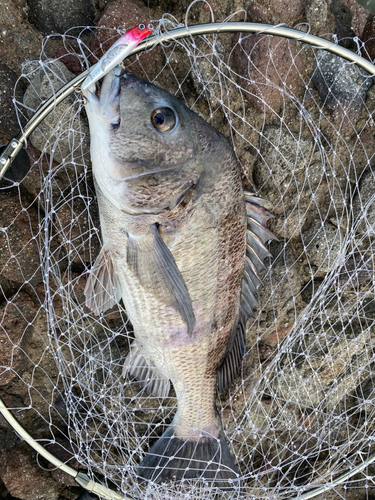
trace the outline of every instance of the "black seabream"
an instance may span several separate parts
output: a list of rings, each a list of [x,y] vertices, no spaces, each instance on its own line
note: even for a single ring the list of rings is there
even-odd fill
[[[87,306],[98,315],[122,299],[134,329],[135,338],[124,365],[124,371],[135,377],[146,390],[158,397],[167,397],[172,382],[177,398],[177,410],[172,422],[141,462],[138,471],[139,480],[161,481],[200,478],[224,489],[239,487],[238,471],[227,444],[215,403],[217,392],[228,391],[239,372],[246,345],[246,323],[254,311],[260,272],[265,269],[264,260],[269,254],[265,242],[275,238],[265,225],[271,216],[261,198],[243,191],[238,163],[231,146],[225,137],[169,93],[128,73],[120,75],[118,69],[105,77],[99,95],[93,87],[86,92],[86,108],[90,125],[92,165],[99,207],[103,247],[90,272],[85,290]]]

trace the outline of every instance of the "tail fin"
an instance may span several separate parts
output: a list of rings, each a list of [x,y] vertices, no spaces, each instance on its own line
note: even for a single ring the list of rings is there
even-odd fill
[[[240,484],[238,471],[231,455],[222,430],[220,430],[218,438],[206,434],[196,439],[182,439],[174,436],[173,423],[163,434],[143,460],[138,469],[139,481],[146,480],[159,482],[177,479],[200,479],[206,482],[212,482],[221,489],[227,490],[240,489]]]

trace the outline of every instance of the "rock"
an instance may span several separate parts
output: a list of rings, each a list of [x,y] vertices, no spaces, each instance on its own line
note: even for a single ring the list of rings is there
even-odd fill
[[[45,175],[47,175],[50,169],[55,169],[58,165],[57,163],[51,160],[47,154],[42,155],[42,153],[38,150],[28,141],[26,152],[31,166],[27,176],[22,181],[22,186],[29,192],[33,199],[37,197],[43,202],[44,197],[42,192],[42,188]]]
[[[276,0],[270,2],[267,0],[261,0],[256,2],[251,3],[248,12],[249,21],[271,24],[287,23],[292,27],[299,20],[300,20],[303,13],[305,4],[304,0],[290,0],[292,1]]]
[[[270,251],[272,255],[270,259],[270,269],[269,273],[265,274],[259,289],[259,309],[258,322],[253,323],[252,328],[258,328],[261,324],[259,331],[264,332],[267,328],[268,336],[262,336],[262,340],[266,343],[272,345],[277,340],[279,331],[279,339],[287,335],[294,321],[296,308],[297,309],[302,282],[302,275],[300,261],[296,260],[290,247],[287,245],[283,251],[285,241],[270,244]],[[275,334],[275,327],[278,329]]]
[[[56,457],[69,466],[77,469],[81,468],[79,462],[74,458],[74,454],[79,450],[71,448],[74,443],[64,438],[57,438],[55,442],[51,444],[46,446],[46,449]],[[51,471],[51,474],[55,481],[66,486],[70,486],[74,487],[78,485],[73,478],[69,475],[61,470],[56,468],[53,464],[49,463],[48,466]]]
[[[2,137],[9,140],[15,136],[20,132],[20,128],[17,117],[13,101],[13,92],[15,88],[15,99],[21,102],[25,89],[24,83],[17,83],[17,75],[4,63],[0,62],[0,107],[1,111],[0,120],[0,137]],[[25,126],[25,121],[20,114],[21,124]]]
[[[342,243],[342,237],[338,228],[327,222],[323,222],[319,219],[313,221],[311,227],[302,234],[303,243],[306,249],[305,252],[308,260],[308,264],[315,278],[322,278],[335,267],[336,261],[341,251]]]
[[[287,94],[297,95],[303,83],[300,75],[304,70],[304,65],[302,59],[296,50],[294,43],[289,40],[262,34],[243,36],[241,43],[236,44],[233,54],[233,68],[239,76],[238,82],[244,90],[246,99],[260,111],[272,114],[278,111],[283,104]],[[236,37],[237,43],[240,38]]]
[[[305,6],[305,14],[306,20],[309,24],[311,28],[312,33],[316,34],[321,31],[324,27],[327,21],[328,11],[328,5],[327,0],[312,0]]]
[[[26,0],[29,7],[29,21],[44,35],[48,35],[52,33],[63,33],[73,27],[84,26],[91,26],[95,24],[95,10],[92,0]]]
[[[369,15],[361,37],[363,42],[365,43],[364,49],[361,55],[372,62],[375,58],[375,14]]]
[[[54,54],[53,58],[60,60],[66,67],[71,73],[77,75],[83,72],[85,68],[83,66],[80,58],[72,53],[73,52],[68,51],[66,47],[62,45],[57,50]],[[75,48],[79,54],[79,48],[75,47]]]
[[[38,224],[38,210],[31,207],[26,211],[20,203],[18,195],[3,191],[1,195],[2,198],[0,206],[0,272],[5,279],[21,284],[28,282],[33,285],[42,282],[42,277],[40,263],[40,250],[37,241],[39,231]]]
[[[106,7],[102,16],[97,23],[98,28],[95,32],[95,37],[91,45],[92,51],[98,59],[102,56],[119,37],[124,30],[143,22],[147,22],[149,18],[149,10],[142,4],[132,0],[116,0],[109,3]],[[150,80],[158,74],[162,67],[162,52],[160,47],[156,47],[150,51],[139,55],[139,63],[136,56],[126,59],[125,65],[129,71],[142,78]],[[118,29],[118,34],[113,30]]]
[[[335,122],[341,121],[345,115],[353,124],[358,120],[361,109],[368,90],[372,84],[372,80],[367,73],[354,64],[350,63],[339,57],[326,51],[318,51],[316,57],[316,66],[312,76],[313,81],[325,106],[331,111]]]
[[[1,466],[0,471],[0,476],[8,491],[12,496],[22,500],[57,500],[62,487],[55,482],[49,473],[41,469],[37,464],[35,454],[27,444],[21,443],[17,448],[13,448],[1,454],[0,459]]]
[[[0,60],[19,75],[20,64],[28,58],[39,58],[41,49],[42,39],[42,35],[27,21],[27,10],[15,0],[1,0],[1,7],[0,54]]]
[[[352,15],[349,8],[342,2],[339,0],[331,0],[330,10],[334,17],[335,21],[335,27],[334,31],[341,45],[343,45],[347,48],[351,48],[353,45],[351,38],[355,36],[352,26]]]
[[[1,429],[0,427],[0,454],[5,451],[14,447],[19,441],[19,439],[16,434],[13,430]]]
[[[0,386],[5,385],[18,376],[27,368],[27,359],[25,353],[26,347],[30,338],[30,324],[37,311],[36,306],[28,295],[24,292],[20,292],[15,295],[7,302],[0,307]]]
[[[70,95],[55,108],[39,125],[29,138],[31,142],[38,150],[48,152],[58,162],[70,163],[74,162],[73,170],[83,168],[82,163],[89,161],[89,130],[87,121],[82,114],[77,114],[77,105],[75,96]],[[23,67],[23,71],[28,77],[31,83],[25,93],[23,100],[24,105],[34,111],[29,111],[29,118],[33,115],[36,109],[55,92],[75,77],[60,60],[50,60],[41,66],[35,61],[27,64]],[[86,155],[85,160],[82,155]]]
[[[375,236],[375,198],[370,204],[370,199],[374,197],[374,193],[375,177],[373,171],[369,171],[365,173],[360,181],[358,190],[353,199],[353,210],[354,220],[353,225],[359,222],[357,230],[360,233],[365,233],[369,236]]]
[[[369,10],[368,10],[355,0],[340,0],[341,5],[345,8],[349,10],[351,17],[349,25],[355,36],[362,38],[363,36],[363,32],[370,14]]]
[[[98,208],[96,203],[92,203],[88,206],[88,201],[76,196],[65,204],[60,206],[56,211],[56,226],[60,243],[63,245],[71,262],[82,263],[94,262],[100,251],[101,245],[98,238],[99,228],[99,217]]]
[[[254,179],[260,191],[267,190],[265,191],[283,188],[283,192],[293,182],[298,174],[305,176],[306,165],[310,164],[310,160],[313,148],[313,140],[309,137],[298,137],[284,127],[266,126],[260,138],[260,154],[254,168]]]

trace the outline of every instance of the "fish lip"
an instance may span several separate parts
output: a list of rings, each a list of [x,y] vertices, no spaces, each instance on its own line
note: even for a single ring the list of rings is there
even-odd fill
[[[121,68],[116,67],[95,84],[95,92],[88,89],[82,92],[86,99],[87,109],[96,114],[96,117],[101,120],[108,122],[109,125],[115,128],[119,127],[121,122],[120,99],[121,86],[120,81],[116,84],[115,79],[121,78]]]

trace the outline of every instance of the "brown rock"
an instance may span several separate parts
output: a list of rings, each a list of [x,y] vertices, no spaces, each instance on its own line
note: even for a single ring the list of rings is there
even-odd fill
[[[279,328],[269,333],[264,334],[262,338],[264,341],[271,345],[271,347],[273,346],[282,340],[290,331],[293,328],[294,324],[290,324],[283,328]]]
[[[74,468],[79,469],[80,465],[78,461],[74,457],[75,450],[72,447],[72,443],[68,440],[64,438],[58,438],[55,443],[51,444],[46,447],[49,452],[66,464]],[[48,466],[51,471],[51,474],[55,481],[66,486],[72,486],[74,487],[78,485],[71,476],[59,469],[56,469],[53,464],[49,464]]]
[[[102,16],[96,25],[102,29],[96,30],[94,39],[91,45],[91,49],[98,59],[108,50],[115,41],[119,38],[120,34],[115,36],[114,27],[124,32],[124,30],[149,20],[149,11],[144,5],[133,0],[116,0],[109,3],[105,9]],[[125,65],[132,73],[142,78],[151,79],[156,76],[162,67],[158,60],[162,57],[162,52],[159,46],[150,51],[127,59]],[[96,60],[91,61],[96,63]]]
[[[57,50],[54,54],[53,57],[60,60],[67,68],[71,72],[77,75],[83,72],[85,68],[82,65],[80,58],[72,53],[68,51],[66,47],[62,45]],[[78,46],[77,51],[78,53]]]
[[[3,453],[0,458],[0,476],[7,490],[12,496],[22,500],[58,500],[59,493],[62,488],[52,478],[50,473],[46,472],[39,468],[36,462],[35,455],[27,445],[22,443],[19,447],[11,449]]]
[[[42,41],[42,35],[27,21],[27,9],[21,6],[13,0],[1,0],[1,11],[0,18],[1,22],[0,39],[0,56],[2,61],[19,75],[19,66],[27,58],[39,58]]]
[[[60,244],[64,247],[69,256],[69,260],[76,263],[89,262],[94,262],[100,251],[100,243],[97,237],[89,237],[93,232],[93,226],[99,228],[99,216],[96,202],[92,203],[88,211],[85,201],[81,198],[77,196],[65,204],[60,206],[56,211],[56,221],[55,225]]]
[[[304,65],[302,59],[297,53],[294,43],[284,39],[261,34],[246,36],[239,45],[238,43],[234,50],[233,63],[235,71],[240,75],[238,82],[245,91],[245,98],[261,111],[271,112],[279,110],[285,98],[285,92],[297,95],[303,83],[300,75],[304,70]]]
[[[4,385],[8,383],[24,371],[27,366],[27,359],[24,350],[29,340],[30,334],[28,325],[32,320],[36,313],[36,306],[26,293],[21,292],[13,296],[11,300],[0,307],[0,386]]]
[[[375,60],[375,14],[371,14],[368,18],[362,34],[362,41],[365,42],[365,50],[362,51],[362,56],[371,61]]]
[[[351,28],[356,36],[361,37],[365,28],[368,18],[370,14],[368,10],[361,5],[355,0],[340,0],[342,5],[348,8],[351,14]]]
[[[25,91],[24,84],[20,82],[17,83],[17,76],[8,66],[1,62],[0,63],[0,107],[1,111],[0,120],[0,136],[8,139],[9,140],[19,133],[20,128],[13,102],[13,93],[15,89],[15,99],[20,102]],[[22,125],[25,125],[25,120],[22,121]],[[20,115],[21,119],[22,119],[22,115]]]
[[[37,239],[39,230],[38,225],[38,211],[32,207],[24,211],[20,202],[18,195],[10,192],[3,192],[1,196],[0,213],[0,227],[4,231],[0,231],[0,272],[4,278],[17,283],[23,283],[28,282],[32,284],[36,284],[42,281],[42,276],[40,266],[40,251],[37,243]]]
[[[305,5],[305,0],[274,0],[273,2],[269,2],[269,0],[261,0],[254,3],[253,2],[248,10],[249,21],[272,24],[287,23],[290,25],[294,25],[301,17],[304,11]]]
[[[32,142],[28,142],[26,151],[28,155],[30,163],[30,169],[26,177],[22,181],[22,186],[35,198],[42,195],[41,201],[43,198],[41,191],[44,177],[48,173],[50,169],[54,169],[58,166],[57,162],[50,160],[50,156],[46,153],[43,154],[30,143]]]

